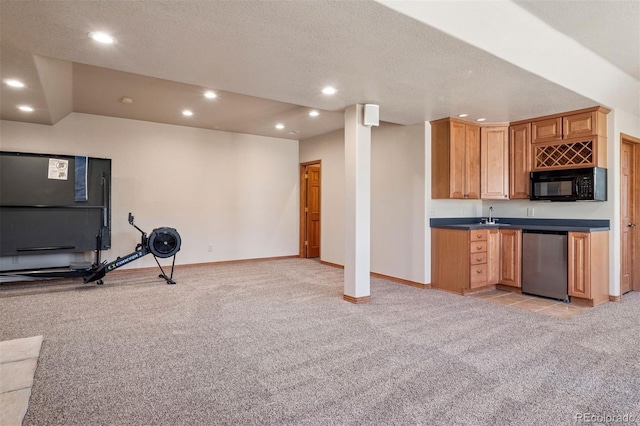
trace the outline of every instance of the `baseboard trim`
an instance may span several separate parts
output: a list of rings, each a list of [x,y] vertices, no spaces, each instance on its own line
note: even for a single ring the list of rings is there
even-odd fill
[[[333,267],[340,269],[344,269],[344,266],[339,264],[334,263],[321,260],[320,261],[321,264]]]
[[[620,302],[622,300],[622,296],[617,296],[609,295],[609,300],[612,302]]]
[[[383,279],[397,283],[414,287],[422,289],[430,289],[432,288],[431,284],[424,284],[383,274],[372,272],[371,271],[370,276]],[[321,260],[320,261],[321,264],[341,269],[344,269],[344,265],[334,263]]]
[[[422,289],[431,289],[431,284],[425,284],[395,277],[382,274],[373,272],[369,273],[373,277],[384,279],[390,281],[397,283],[414,287]]]
[[[175,265],[174,270],[186,269],[196,267],[209,266],[213,266],[231,264],[244,263],[259,262],[275,260],[298,259],[299,255],[291,255],[289,256],[282,256],[259,258],[254,258],[220,261],[207,262]],[[112,274],[116,274],[134,271],[158,270],[157,264],[156,266],[143,267],[139,268],[130,268],[115,270],[109,273]],[[161,265],[165,268],[170,268],[172,265]]]
[[[371,298],[370,294],[369,296],[355,297],[344,294],[343,295],[343,300],[355,304],[365,303],[370,302],[372,298]]]

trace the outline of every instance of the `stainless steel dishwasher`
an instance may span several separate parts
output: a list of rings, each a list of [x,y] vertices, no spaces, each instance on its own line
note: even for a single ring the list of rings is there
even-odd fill
[[[567,253],[568,249],[567,232],[523,230],[522,263],[522,292],[526,293],[565,301],[569,301],[568,292],[568,268]]]

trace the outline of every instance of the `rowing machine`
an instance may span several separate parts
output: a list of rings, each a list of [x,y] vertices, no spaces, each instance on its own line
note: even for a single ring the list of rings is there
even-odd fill
[[[159,278],[165,279],[168,284],[177,284],[172,278],[175,264],[175,257],[181,246],[181,238],[178,232],[174,228],[164,227],[154,229],[148,237],[146,232],[142,231],[134,222],[134,216],[129,212],[128,222],[141,233],[141,242],[136,246],[135,251],[123,257],[119,257],[113,261],[100,263],[99,257],[101,252],[97,250],[97,259],[96,266],[86,271],[83,277],[85,283],[96,281],[98,285],[103,285],[102,279],[107,273],[119,268],[151,253],[161,271]],[[173,256],[170,276],[167,276],[157,258],[167,258]],[[98,240],[98,248],[101,244]]]

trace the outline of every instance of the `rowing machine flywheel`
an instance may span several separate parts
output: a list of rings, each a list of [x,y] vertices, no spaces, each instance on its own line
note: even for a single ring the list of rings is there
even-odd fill
[[[181,242],[181,238],[177,231],[173,228],[165,227],[153,229],[148,241],[149,249],[153,255],[159,258],[165,258],[173,256],[180,250]]]

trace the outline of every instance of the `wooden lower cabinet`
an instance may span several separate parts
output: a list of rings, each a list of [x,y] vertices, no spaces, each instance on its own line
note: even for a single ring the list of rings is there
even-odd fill
[[[522,231],[519,229],[506,229],[502,228],[500,231],[500,266],[499,283],[514,287],[521,287],[522,244]]]
[[[433,288],[444,290],[460,294],[465,294],[500,284],[520,289],[522,280],[522,230],[509,228],[492,228],[472,230],[441,228],[431,228],[432,250],[431,259],[432,277],[431,284]],[[597,232],[568,232],[568,291],[572,303],[594,306],[609,300],[609,231]]]
[[[591,233],[583,232],[568,232],[568,292],[574,302],[594,306],[609,300],[609,233],[605,231]]]
[[[487,230],[480,230],[476,231],[441,228],[431,228],[432,242],[432,255],[431,259],[432,271],[432,287],[460,294],[468,292],[473,288],[487,286]]]
[[[487,284],[497,284],[500,280],[500,256],[500,245],[501,236],[500,229],[492,228],[487,230],[488,232],[488,243],[487,256],[488,260],[487,264],[488,272],[488,277]]]
[[[502,229],[494,228],[474,230],[461,230],[442,228],[432,228],[432,255],[431,259],[432,273],[431,287],[460,294],[465,294],[481,288],[497,284],[504,284],[520,288],[521,250],[521,231],[516,229]]]

